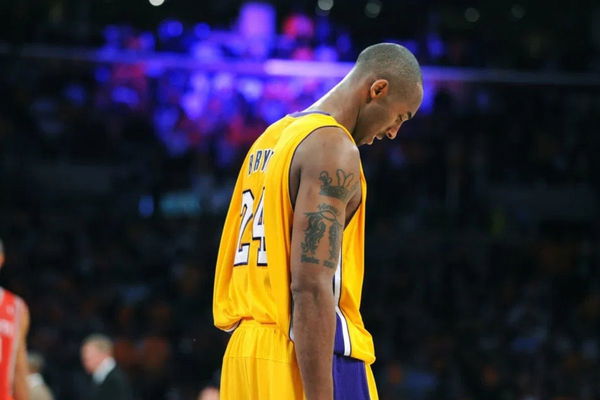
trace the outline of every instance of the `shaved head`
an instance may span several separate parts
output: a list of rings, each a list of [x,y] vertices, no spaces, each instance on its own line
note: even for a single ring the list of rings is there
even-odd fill
[[[365,48],[359,55],[355,66],[356,72],[362,75],[370,75],[376,79],[384,79],[389,82],[391,92],[407,100],[413,96],[417,84],[422,84],[422,75],[420,66],[416,58],[406,47],[392,43],[380,43]]]
[[[327,112],[348,129],[357,145],[372,144],[374,140],[394,139],[403,124],[414,117],[421,105],[423,98],[423,83],[421,69],[415,56],[405,47],[392,43],[379,43],[366,48],[360,53],[354,66],[339,83],[324,96],[306,110],[319,110]]]

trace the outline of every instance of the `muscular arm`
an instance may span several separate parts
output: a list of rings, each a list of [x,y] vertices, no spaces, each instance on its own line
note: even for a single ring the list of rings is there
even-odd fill
[[[332,284],[340,253],[342,236],[346,218],[347,207],[350,200],[358,196],[359,156],[357,148],[339,128],[322,128],[309,136],[298,148],[292,164],[292,171],[299,179],[295,199],[291,257],[291,288],[293,300],[293,329],[296,355],[302,378],[306,400],[333,399],[332,362],[335,331],[335,303]]]
[[[16,358],[14,382],[14,396],[15,400],[29,400],[29,395],[27,380],[28,373],[27,356],[26,339],[29,327],[30,320],[28,308],[25,303],[21,300],[21,320],[19,338],[18,337],[19,342],[17,350]]]

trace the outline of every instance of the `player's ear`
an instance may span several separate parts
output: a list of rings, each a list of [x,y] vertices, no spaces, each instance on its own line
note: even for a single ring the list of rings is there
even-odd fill
[[[385,79],[377,79],[371,84],[370,89],[370,97],[373,99],[386,96],[388,92],[389,88],[389,82]]]

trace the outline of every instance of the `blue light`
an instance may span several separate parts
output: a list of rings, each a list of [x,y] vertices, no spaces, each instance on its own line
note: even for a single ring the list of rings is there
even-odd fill
[[[437,59],[441,57],[445,54],[445,46],[443,42],[438,35],[430,34],[427,38],[427,47],[429,52],[431,56]]]
[[[120,40],[121,34],[120,30],[117,26],[113,25],[107,25],[103,31],[103,35],[107,46],[109,47],[113,46],[117,46]]]
[[[247,101],[252,102],[258,101],[262,95],[264,86],[262,82],[258,79],[247,78],[239,81],[238,86],[241,93]]]
[[[423,100],[421,105],[419,109],[419,113],[425,115],[431,114],[432,110],[433,112],[435,94],[437,90],[437,87],[434,82],[426,82],[423,86]]]
[[[142,49],[147,51],[154,50],[155,48],[155,40],[154,36],[152,32],[146,31],[144,32],[143,32],[139,35],[139,39],[141,43],[141,47]]]
[[[97,82],[102,83],[103,83],[107,82],[110,76],[110,69],[107,67],[102,66],[95,69],[94,74],[94,76]]]
[[[178,192],[171,192],[164,194],[160,202],[160,205],[162,213],[167,216],[173,217],[196,216],[200,214],[201,210],[198,197],[192,191],[180,191]]]
[[[177,108],[173,106],[164,106],[162,107],[157,107],[155,111],[154,117],[154,121],[155,127],[159,133],[163,133],[170,132],[174,127],[179,117]]]
[[[183,26],[181,22],[176,20],[164,20],[159,26],[158,31],[160,39],[167,40],[176,37],[180,36],[183,32]]]
[[[140,197],[138,205],[138,210],[141,216],[146,217],[150,217],[154,212],[154,200],[152,196],[150,195],[144,195]]]
[[[119,103],[123,103],[131,106],[136,105],[139,101],[139,97],[138,93],[134,90],[128,87],[124,86],[119,86],[113,89],[112,96],[113,101]]]
[[[69,100],[73,104],[81,106],[86,102],[87,98],[87,93],[84,87],[75,83],[73,83],[66,86],[63,91],[65,98]]]
[[[199,118],[202,114],[202,112],[206,103],[206,97],[204,94],[196,92],[191,92],[185,94],[182,98],[181,102],[181,106],[188,118],[193,119]]]
[[[204,39],[208,37],[211,33],[211,29],[209,25],[205,23],[199,23],[194,26],[194,30],[193,31],[195,36],[200,39]]]

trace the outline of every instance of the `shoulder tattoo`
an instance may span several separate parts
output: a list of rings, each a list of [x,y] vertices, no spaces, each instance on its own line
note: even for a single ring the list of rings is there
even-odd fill
[[[335,180],[331,177],[327,171],[321,171],[319,178],[321,182],[321,187],[320,194],[342,200],[346,200],[349,196],[356,188],[359,182],[355,182],[355,177],[353,173],[347,173],[342,169],[337,169]]]

